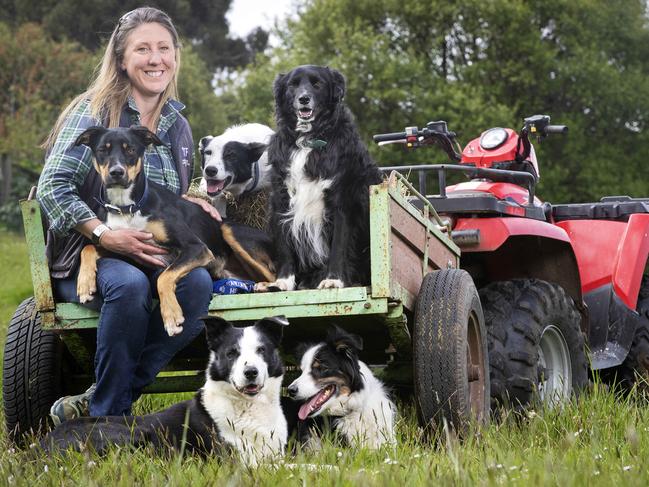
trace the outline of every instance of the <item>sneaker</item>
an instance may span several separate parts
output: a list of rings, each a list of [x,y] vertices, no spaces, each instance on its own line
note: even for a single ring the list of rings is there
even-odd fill
[[[50,410],[50,417],[55,427],[65,421],[76,418],[89,415],[89,402],[95,390],[96,384],[93,383],[84,393],[71,396],[65,396],[58,399],[52,406]]]

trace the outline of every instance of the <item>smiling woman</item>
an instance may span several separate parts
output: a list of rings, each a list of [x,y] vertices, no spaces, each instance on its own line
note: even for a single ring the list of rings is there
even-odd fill
[[[141,160],[146,178],[177,194],[186,194],[193,166],[193,141],[189,124],[180,111],[185,107],[176,100],[178,69],[180,65],[180,45],[177,31],[167,14],[155,8],[144,7],[128,12],[120,18],[109,40],[97,75],[87,90],[70,103],[60,116],[45,145],[47,152],[45,165],[39,181],[37,197],[49,222],[48,254],[56,300],[64,302],[79,302],[77,283],[79,255],[89,240],[109,251],[109,256],[98,260],[94,306],[100,310],[95,361],[96,386],[77,396],[61,398],[52,405],[51,416],[55,423],[80,415],[121,415],[130,413],[132,404],[174,355],[194,339],[203,329],[200,317],[206,315],[212,291],[212,280],[204,268],[194,269],[177,283],[176,296],[184,314],[182,333],[171,338],[165,332],[159,308],[155,303],[157,281],[164,263],[156,257],[167,252],[152,241],[154,235],[131,224],[118,228],[110,228],[98,217],[107,212],[101,197],[102,181],[93,168],[93,157],[89,147],[74,145],[78,136],[91,126],[118,127],[144,125],[159,138],[162,144],[148,147]],[[131,188],[126,196],[132,204],[138,199]],[[213,208],[208,212],[219,220]],[[208,204],[199,199],[201,207]]]
[[[151,130],[155,128],[152,116],[157,106],[161,96],[165,91],[176,73],[176,63],[174,43],[170,32],[158,23],[146,23],[136,28],[128,36],[126,46],[121,64],[121,69],[126,72],[131,84],[131,92],[135,101],[141,112],[141,122]]]

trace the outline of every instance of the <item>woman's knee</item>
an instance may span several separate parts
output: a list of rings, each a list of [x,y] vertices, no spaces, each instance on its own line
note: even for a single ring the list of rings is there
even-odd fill
[[[98,266],[97,281],[105,301],[126,300],[140,302],[150,305],[151,299],[151,295],[150,282],[148,277],[143,271],[128,263],[117,259],[108,258],[98,260]]]
[[[213,281],[208,271],[202,267],[194,269],[180,280],[177,285],[176,292],[178,299],[182,306],[184,302],[193,306],[207,307],[211,298],[213,287]]]

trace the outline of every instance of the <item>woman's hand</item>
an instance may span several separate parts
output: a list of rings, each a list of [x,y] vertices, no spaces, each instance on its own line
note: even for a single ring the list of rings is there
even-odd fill
[[[182,197],[186,200],[198,205],[205,211],[214,219],[221,223],[222,219],[218,211],[210,203],[205,200],[201,198],[194,197],[183,195]]]
[[[113,252],[127,256],[144,265],[156,267],[166,267],[167,263],[155,257],[156,255],[167,254],[167,250],[149,242],[154,238],[151,233],[138,230],[125,228],[126,229],[111,229],[106,231],[101,235],[100,242],[101,247]]]

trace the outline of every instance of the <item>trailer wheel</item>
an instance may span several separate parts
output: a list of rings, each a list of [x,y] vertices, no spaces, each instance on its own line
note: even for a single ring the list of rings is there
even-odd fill
[[[588,364],[584,343],[584,337],[580,327],[580,317],[574,304],[561,287],[555,284],[536,279],[495,282],[480,290],[488,334],[492,406],[525,407],[537,399],[551,406],[564,402],[588,384]]]
[[[443,417],[457,432],[462,432],[471,420],[486,421],[489,415],[489,381],[486,332],[483,314],[478,294],[471,277],[466,271],[453,269],[430,272],[423,279],[415,307],[413,340],[414,386],[417,409],[421,424],[425,426],[433,423],[440,424]]]
[[[3,375],[3,400],[6,426],[12,441],[20,444],[25,434],[41,434],[46,427],[50,407],[61,392],[59,367],[62,353],[62,344],[56,334],[41,330],[41,319],[36,307],[34,298],[30,297],[21,303],[14,314],[9,325],[4,352]]]
[[[649,389],[649,276],[643,276],[636,308],[641,318],[635,332],[633,341],[630,349],[623,363],[616,367],[606,369],[601,372],[601,377],[606,381],[610,383],[616,383],[622,391],[629,392],[636,383],[640,388]]]

